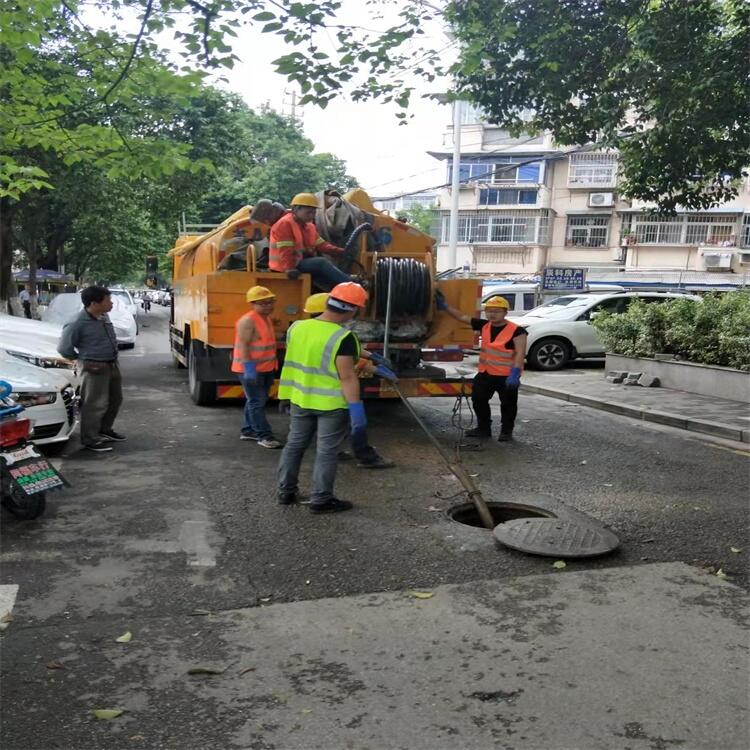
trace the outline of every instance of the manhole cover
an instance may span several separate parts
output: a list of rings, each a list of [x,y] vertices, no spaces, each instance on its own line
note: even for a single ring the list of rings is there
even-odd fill
[[[605,554],[619,547],[619,540],[612,532],[597,524],[586,524],[578,522],[547,518],[522,518],[509,521],[496,526],[493,533],[497,541],[506,546],[523,552],[545,556],[573,558],[595,556]]]

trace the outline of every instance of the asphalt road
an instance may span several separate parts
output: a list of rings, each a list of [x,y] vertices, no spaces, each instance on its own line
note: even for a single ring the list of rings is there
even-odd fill
[[[49,499],[47,516],[37,522],[21,523],[2,515],[2,582],[20,585],[13,621],[2,636],[2,720],[0,743],[3,748],[234,748],[225,732],[234,708],[214,696],[197,703],[195,691],[166,680],[148,654],[158,646],[160,659],[189,659],[198,666],[226,658],[228,646],[208,614],[296,601],[549,573],[551,560],[496,548],[489,533],[452,522],[445,512],[461,500],[458,486],[401,403],[368,403],[372,440],[383,454],[399,462],[396,469],[376,473],[341,464],[336,494],[355,503],[354,511],[327,517],[312,516],[305,507],[278,507],[273,499],[278,453],[239,440],[240,406],[196,408],[187,396],[185,371],[174,369],[167,349],[167,309],[152,308],[134,350],[122,354],[126,401],[116,427],[129,437],[109,455],[83,454],[73,442],[62,452],[63,470],[73,487]],[[489,499],[565,504],[601,520],[621,538],[621,549],[605,558],[568,563],[567,572],[679,560],[702,569],[722,569],[733,582],[747,585],[748,452],[740,446],[541,397],[521,395],[517,442],[464,453],[464,461]],[[424,399],[415,406],[448,447],[452,444],[451,400]],[[95,721],[90,711],[114,706],[126,696],[137,722]],[[285,433],[285,419],[272,411],[271,420],[281,438]],[[127,631],[133,632],[133,646],[113,642]]]

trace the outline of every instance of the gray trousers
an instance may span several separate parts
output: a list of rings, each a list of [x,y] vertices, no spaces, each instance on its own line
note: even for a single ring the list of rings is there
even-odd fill
[[[116,417],[122,403],[122,380],[120,371],[117,363],[91,363],[95,365],[104,365],[99,372],[86,372],[85,363],[82,378],[80,416],[80,428],[81,442],[85,445],[97,442],[101,431],[112,429]]]
[[[324,503],[334,497],[334,485],[337,468],[339,446],[346,437],[349,423],[348,412],[345,408],[329,411],[307,410],[291,404],[290,411],[290,428],[286,443],[281,456],[278,470],[279,492],[284,494],[298,491],[298,476],[303,457],[317,430],[317,443],[310,498],[311,504]]]

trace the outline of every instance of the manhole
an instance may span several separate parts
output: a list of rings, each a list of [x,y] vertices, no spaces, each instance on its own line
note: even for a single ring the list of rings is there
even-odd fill
[[[496,526],[493,533],[497,541],[506,546],[523,552],[545,556],[570,558],[598,556],[610,552],[620,546],[617,536],[596,522],[590,524],[574,521],[546,518],[518,518]]]
[[[550,511],[534,506],[520,503],[491,501],[486,504],[496,525],[512,520],[533,518],[556,519],[556,515]],[[463,503],[448,510],[448,515],[452,520],[465,525],[486,529],[473,503]]]

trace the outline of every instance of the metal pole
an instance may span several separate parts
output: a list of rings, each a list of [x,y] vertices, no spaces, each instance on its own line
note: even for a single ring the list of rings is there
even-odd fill
[[[457,266],[458,215],[459,211],[460,173],[461,139],[461,101],[456,99],[453,103],[453,146],[451,192],[451,201],[449,225],[449,240],[447,268],[451,269]]]
[[[395,258],[389,258],[389,267],[388,280],[387,297],[385,321],[385,326],[383,350],[383,357],[388,359],[388,355],[390,334],[390,327],[392,304],[392,292],[393,270],[395,263]]]

